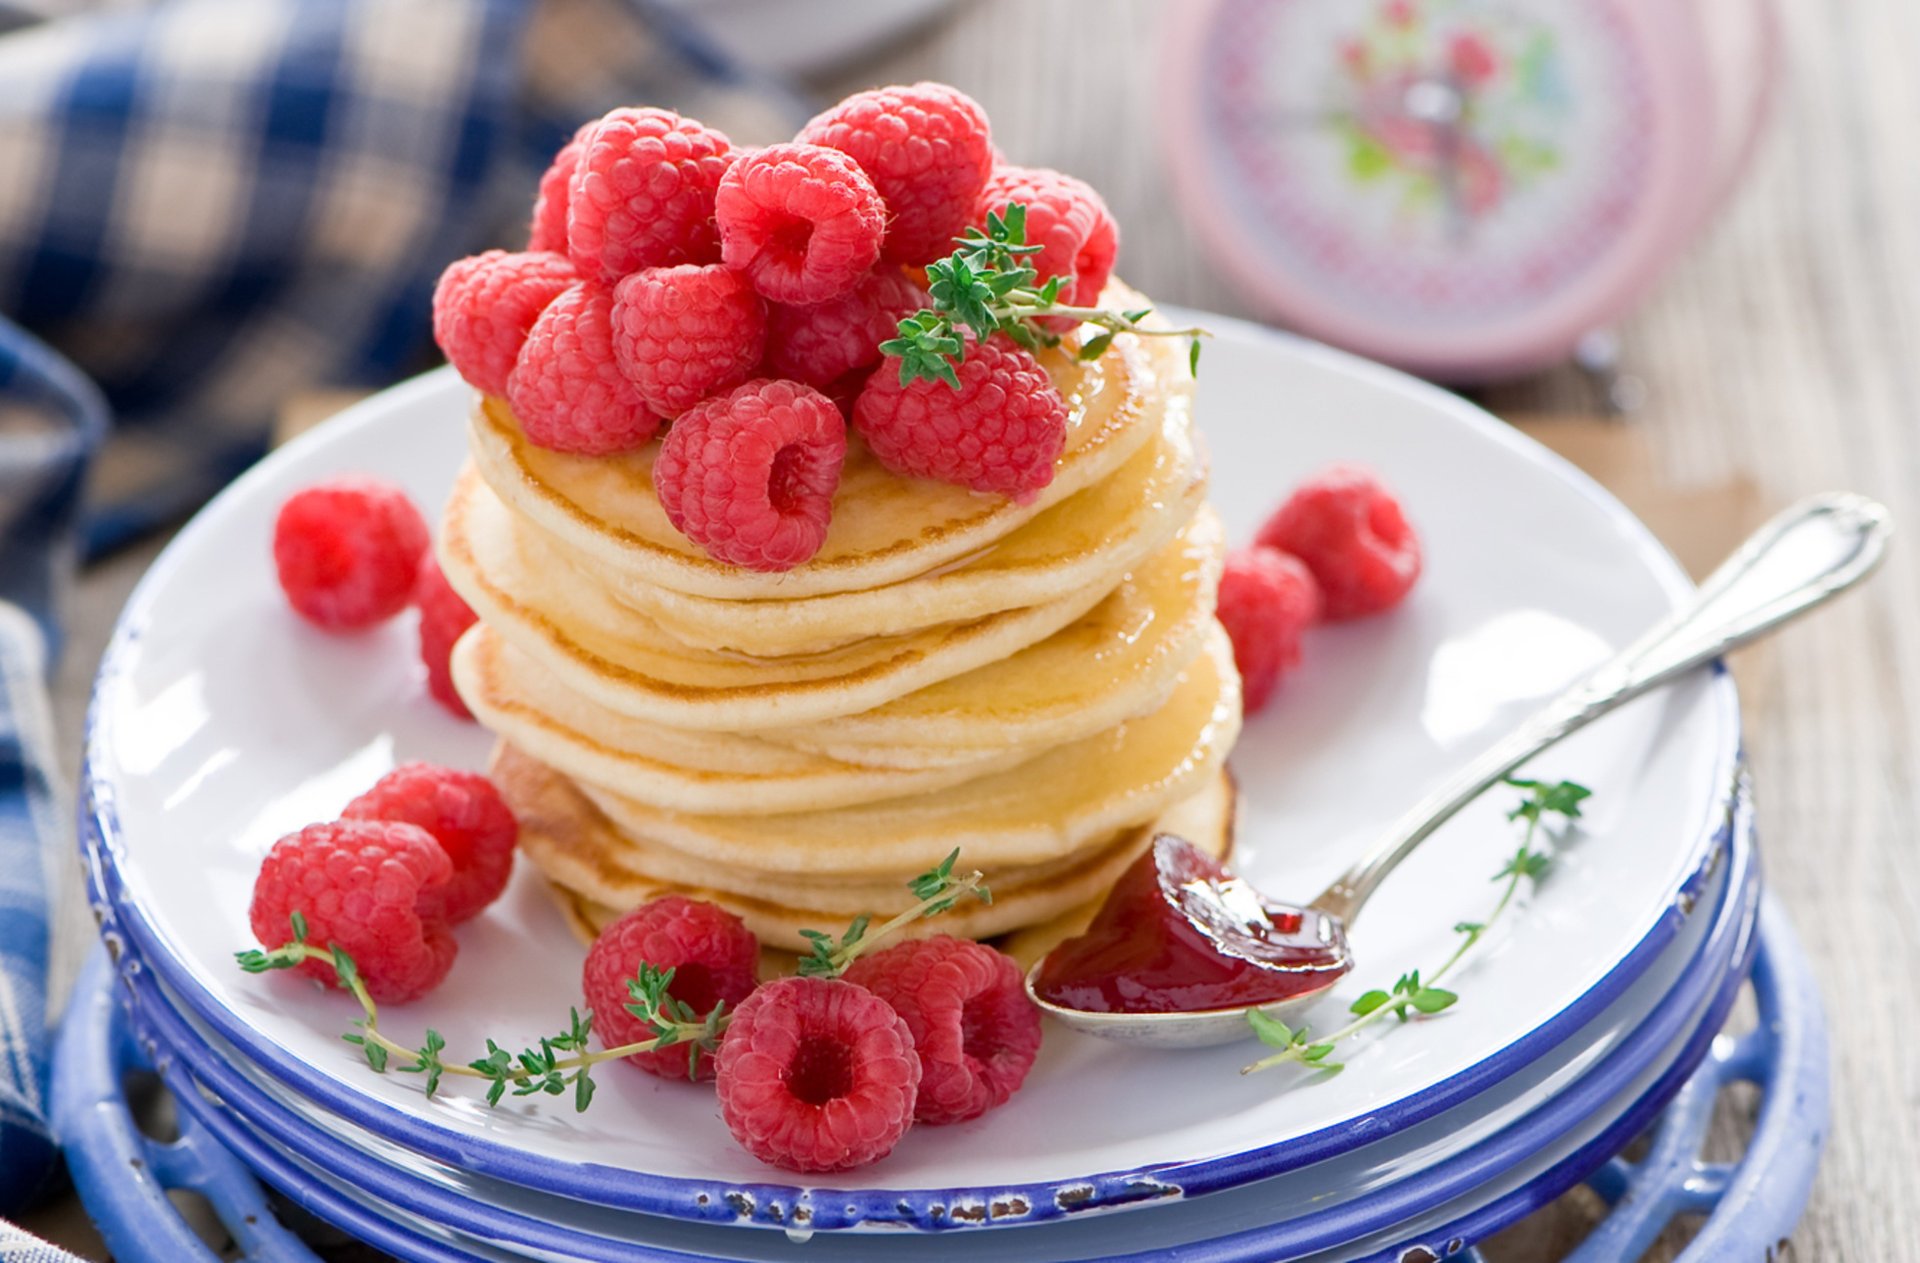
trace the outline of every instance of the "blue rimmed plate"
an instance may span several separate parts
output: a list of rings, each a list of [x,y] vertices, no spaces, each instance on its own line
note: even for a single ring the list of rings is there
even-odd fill
[[[1721,996],[1745,971],[1760,887],[1745,808],[1725,862],[1671,950],[1601,1017],[1569,1043],[1578,1050],[1569,1060],[1544,1059],[1473,1102],[1342,1157],[1206,1198],[1172,1203],[1146,1218],[1097,1217],[1031,1228],[1019,1234],[1018,1250],[1034,1261],[1103,1258],[1122,1252],[1186,1250],[1233,1235],[1257,1258],[1291,1257],[1387,1230],[1489,1184],[1586,1125],[1627,1087],[1684,1061],[1703,1027],[1718,1028]],[[375,1190],[400,1215],[450,1227],[504,1246],[588,1260],[720,1258],[765,1263],[802,1263],[809,1255],[773,1234],[750,1234],[584,1205],[448,1170],[367,1137],[249,1069],[219,1037],[172,1005],[162,986],[127,956],[122,961],[143,1026],[157,1042],[178,1086],[187,1086],[189,1102],[215,1100],[233,1119],[213,1118],[212,1125],[238,1126],[293,1155],[293,1169],[328,1172],[353,1186]],[[836,1258],[887,1258],[901,1243],[865,1234],[836,1242]],[[914,1257],[963,1259],[978,1253],[967,1236],[921,1238]]]
[[[1703,674],[1625,709],[1560,747],[1540,769],[1594,786],[1593,812],[1524,916],[1513,918],[1461,978],[1467,1001],[1417,1036],[1371,1042],[1341,1077],[1308,1093],[1282,1093],[1234,1074],[1246,1048],[1167,1056],[1054,1033],[1015,1105],[960,1128],[917,1129],[883,1165],[801,1186],[759,1166],[730,1142],[702,1093],[635,1074],[605,1074],[594,1110],[577,1117],[546,1101],[493,1110],[454,1092],[426,1102],[411,1079],[372,1077],[337,1037],[355,1014],[350,1001],[287,977],[251,978],[234,970],[230,953],[250,941],[244,911],[258,859],[279,833],[330,815],[399,758],[479,765],[485,736],[445,718],[420,692],[409,626],[336,640],[305,629],[282,605],[265,556],[273,512],[292,488],[332,472],[370,469],[437,504],[461,455],[464,389],[442,373],[383,394],[276,454],[208,507],[165,554],[132,600],[102,670],[88,741],[87,791],[99,837],[99,878],[123,903],[123,931],[187,1010],[284,1086],[381,1139],[508,1184],[673,1217],[818,1228],[905,1223],[928,1228],[1026,1222],[1171,1200],[1259,1180],[1354,1150],[1472,1099],[1550,1054],[1622,996],[1674,940],[1727,826],[1735,776],[1738,719],[1729,680]],[[1234,760],[1245,794],[1237,863],[1258,884],[1281,895],[1317,891],[1404,804],[1566,680],[1647,625],[1685,590],[1685,578],[1633,518],[1578,473],[1456,398],[1348,357],[1231,322],[1211,321],[1220,333],[1206,355],[1199,412],[1215,456],[1215,501],[1243,536],[1291,482],[1332,459],[1362,459],[1398,487],[1425,539],[1429,568],[1410,603],[1390,617],[1314,633],[1307,668],[1250,727]],[[455,1049],[533,1040],[562,1021],[581,957],[530,873],[521,873],[501,906],[461,931],[462,957],[431,999],[387,1015],[395,1030],[433,1024]],[[1382,891],[1355,932],[1360,987],[1445,955],[1454,921],[1483,912],[1512,835],[1491,799],[1450,824]]]

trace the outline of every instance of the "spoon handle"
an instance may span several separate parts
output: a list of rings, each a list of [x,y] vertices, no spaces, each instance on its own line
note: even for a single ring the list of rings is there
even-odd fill
[[[1769,520],[1700,585],[1693,597],[1637,641],[1571,686],[1399,818],[1360,862],[1320,895],[1311,905],[1349,924],[1380,883],[1415,847],[1472,800],[1536,754],[1643,693],[1759,637],[1847,589],[1869,574],[1881,560],[1892,528],[1885,507],[1874,500],[1852,493],[1829,493],[1808,498]]]

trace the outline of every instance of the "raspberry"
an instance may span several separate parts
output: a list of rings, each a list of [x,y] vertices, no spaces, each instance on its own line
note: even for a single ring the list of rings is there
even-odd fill
[[[832,401],[818,391],[796,382],[757,379],[694,406],[674,421],[652,469],[655,490],[671,523],[715,558],[753,571],[789,570],[811,558],[825,541],[846,450],[845,423]]]
[[[664,416],[675,416],[708,395],[743,382],[761,358],[766,328],[765,303],[740,274],[719,265],[688,265],[643,270],[624,278],[614,290],[613,347],[616,361],[648,406]]]
[[[537,445],[555,450],[600,455],[639,447],[652,438],[660,423],[619,368],[613,351],[612,297],[600,287],[577,283],[555,299],[532,327],[507,386],[507,398],[527,438]]]
[[[728,168],[716,194],[714,211],[720,234],[722,259],[728,266],[745,272],[759,293],[776,302],[806,304],[823,302],[852,289],[876,262],[884,232],[886,206],[854,160],[837,151],[809,144],[774,145]]]
[[[1055,461],[1064,447],[1068,407],[1044,369],[1026,352],[998,337],[978,345],[967,331],[965,358],[958,368],[959,391],[942,382],[918,379],[902,387],[898,373],[885,367],[873,373],[855,405],[854,424],[881,464],[898,474],[930,478],[1026,500],[1053,481]]]
[[[742,1146],[761,1161],[801,1173],[851,1170],[887,1155],[912,1123],[921,1069],[907,1025],[886,1002],[860,986],[838,979],[787,977],[763,985],[741,1005],[722,1041],[717,1059],[717,1093],[725,1123]]]
[[[540,181],[531,217],[528,251],[552,251],[564,254],[569,250],[567,229],[570,186],[588,137],[599,120],[592,120],[580,127],[573,136],[556,154]]]
[[[1025,240],[1043,249],[1028,258],[1043,280],[1057,275],[1073,278],[1062,287],[1061,300],[1068,305],[1095,306],[1109,279],[1118,250],[1118,227],[1100,195],[1083,181],[1051,169],[1002,166],[994,170],[979,200],[975,220],[983,225],[988,212],[1002,212],[1015,201],[1025,205]],[[1061,328],[1073,327],[1067,318],[1051,318],[1048,323]]]
[[[986,113],[975,101],[948,85],[924,82],[912,85],[878,88],[854,94],[810,121],[795,139],[845,152],[859,164],[886,203],[889,215],[883,257],[914,266],[948,255],[968,222],[994,163]]]
[[[894,1008],[910,1030],[923,1072],[914,1117],[931,1125],[968,1120],[1004,1103],[1025,1079],[1041,1044],[1040,1013],[1025,995],[1021,971],[1010,957],[973,941],[941,936],[903,943],[870,957],[856,958],[843,977],[867,988]]]
[[[761,945],[739,918],[713,904],[677,896],[665,896],[644,904],[605,927],[589,951],[583,969],[583,987],[595,1030],[603,1045],[610,1048],[651,1039],[651,1030],[625,1006],[632,1001],[627,983],[637,976],[642,961],[674,972],[667,993],[704,1018],[721,1002],[732,1012],[755,990]],[[628,1056],[629,1062],[664,1079],[689,1077],[689,1047],[670,1046]],[[714,1078],[714,1059],[703,1051],[698,1054],[692,1077],[702,1082]]]
[[[835,404],[846,423],[851,424],[855,405],[867,382],[878,369],[872,368],[861,368],[849,372],[818,388]]]
[[[454,687],[450,667],[450,655],[457,640],[478,618],[447,581],[430,549],[423,559],[412,599],[419,612],[419,643],[421,659],[427,668],[428,693],[458,718],[472,720],[471,713]]]
[[[280,585],[297,614],[328,630],[357,630],[380,623],[406,607],[429,542],[428,526],[405,492],[388,483],[368,477],[343,477],[316,484],[293,494],[281,507],[274,527],[273,554]]]
[[[1368,470],[1352,465],[1334,465],[1302,484],[1260,530],[1256,542],[1297,556],[1313,574],[1322,592],[1325,617],[1344,620],[1381,612],[1402,600],[1420,574],[1422,559],[1419,541],[1396,498]]]
[[[317,946],[336,945],[352,957],[372,999],[381,1003],[402,1003],[425,994],[445,978],[458,948],[445,920],[433,906],[454,869],[446,853],[425,830],[409,823],[344,820],[312,825],[278,840],[265,858],[255,882],[249,915],[251,929],[262,946],[275,948],[292,938],[292,915],[298,911],[307,923],[307,941]],[[309,960],[296,967],[302,974],[339,986],[332,964]]]
[[[587,133],[568,192],[567,240],[570,254],[582,276],[611,285],[631,271],[682,262],[707,263],[717,258],[713,219],[715,190],[728,164],[729,141],[724,134],[667,110],[652,108],[620,108],[601,118]]]
[[[571,263],[563,255],[551,253],[515,253],[493,250],[449,264],[438,280],[433,301],[433,325],[436,342],[460,375],[474,387],[490,395],[504,395],[511,370],[533,324],[545,308],[576,279]]]
[[[1243,709],[1250,714],[1263,708],[1282,675],[1300,661],[1302,632],[1321,615],[1321,593],[1312,575],[1296,557],[1258,545],[1228,554],[1218,592],[1216,614],[1233,643],[1235,659],[1243,684]]]
[[[840,297],[813,305],[775,305],[769,310],[766,364],[773,374],[822,387],[849,373],[873,365],[881,359],[880,344],[896,335],[899,321],[927,304],[927,294],[895,269],[883,266]]]
[[[492,782],[480,774],[419,762],[401,764],[348,804],[341,819],[393,822],[415,825],[430,834],[449,858],[453,869],[445,887],[423,893],[420,904],[423,915],[439,916],[454,925],[478,915],[503,892],[511,873],[517,837],[517,820]]]

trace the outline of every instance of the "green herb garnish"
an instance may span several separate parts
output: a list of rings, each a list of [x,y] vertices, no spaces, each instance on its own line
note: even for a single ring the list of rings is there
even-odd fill
[[[1535,846],[1544,817],[1557,816],[1568,822],[1581,816],[1581,803],[1592,791],[1569,780],[1551,783],[1507,776],[1502,782],[1525,792],[1525,797],[1508,815],[1508,820],[1525,822],[1522,842],[1492,880],[1505,883],[1496,903],[1484,921],[1459,921],[1452,929],[1462,938],[1450,955],[1424,979],[1417,969],[1401,975],[1389,989],[1368,990],[1349,1005],[1353,1020],[1326,1036],[1315,1037],[1306,1026],[1295,1029],[1256,1010],[1248,1012],[1248,1021],[1261,1042],[1279,1051],[1243,1068],[1243,1075],[1290,1063],[1334,1074],[1345,1064],[1329,1058],[1335,1046],[1390,1015],[1401,1022],[1442,1012],[1458,1002],[1458,993],[1438,986],[1510,906],[1523,878],[1537,883],[1551,866],[1551,855]]]
[[[335,944],[313,944],[305,917],[297,911],[290,915],[292,937],[277,948],[236,952],[236,963],[248,973],[290,969],[310,960],[330,964],[342,986],[354,996],[364,1014],[341,1039],[359,1048],[371,1070],[422,1074],[425,1094],[432,1098],[447,1075],[488,1081],[487,1104],[496,1105],[507,1093],[517,1096],[572,1094],[575,1110],[584,1111],[595,1096],[591,1068],[600,1063],[674,1045],[687,1045],[689,1078],[694,1076],[702,1050],[713,1054],[731,1018],[723,1003],[703,1017],[669,993],[674,971],[643,963],[629,984],[630,1002],[625,1006],[651,1032],[648,1039],[596,1051],[589,1048],[593,1016],[574,1008],[564,1029],[516,1052],[488,1038],[485,1057],[447,1061],[445,1038],[429,1027],[418,1047],[395,1041],[378,1027],[378,1010],[351,955]],[[857,958],[911,922],[943,912],[967,895],[991,903],[991,894],[978,870],[956,879],[957,849],[938,865],[908,883],[918,903],[869,932],[870,917],[858,916],[838,939],[817,931],[803,931],[814,950],[799,962],[802,976],[838,977]]]
[[[1203,327],[1172,329],[1142,324],[1153,308],[1117,310],[1070,305],[1059,300],[1064,278],[1056,276],[1041,282],[1031,259],[1042,247],[1026,244],[1026,205],[1014,202],[998,213],[989,213],[985,229],[968,227],[953,254],[926,267],[931,306],[900,320],[896,337],[880,344],[883,354],[899,359],[902,386],[919,379],[941,381],[958,390],[956,370],[966,357],[963,330],[970,330],[979,341],[1001,333],[1028,350],[1058,345],[1062,337],[1041,322],[1058,317],[1102,329],[1081,342],[1076,352],[1083,361],[1099,358],[1118,333],[1189,338],[1189,369],[1197,373]]]

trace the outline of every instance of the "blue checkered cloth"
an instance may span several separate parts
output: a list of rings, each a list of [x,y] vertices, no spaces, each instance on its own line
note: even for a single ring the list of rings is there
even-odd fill
[[[51,918],[50,891],[57,889],[58,849],[66,844],[68,826],[55,773],[53,734],[41,680],[43,643],[36,625],[18,606],[0,601],[0,1211],[24,1205],[41,1193],[55,1168],[56,1146],[47,1123],[48,1049],[46,977]]]
[[[0,1263],[78,1263],[74,1256],[4,1222],[0,1222]]]
[[[106,428],[106,409],[97,391],[66,362],[0,318],[0,1214],[27,1204],[41,1193],[56,1168],[56,1147],[47,1124],[47,973],[59,848],[70,845],[43,677],[54,635],[53,597],[74,550],[83,473]]]
[[[645,0],[165,0],[74,14],[87,0],[58,0],[65,17],[36,13],[34,0],[0,0],[0,1215],[31,1202],[54,1167],[45,1118],[49,893],[56,849],[72,845],[59,802],[41,675],[58,645],[59,592],[75,560],[181,518],[264,452],[280,405],[303,389],[380,386],[431,362],[430,294],[439,271],[450,259],[493,245],[519,245],[537,173],[579,122],[617,104],[653,100],[696,114],[749,141],[791,132],[797,101],[729,70]],[[14,1257],[0,1223],[0,1261]]]

